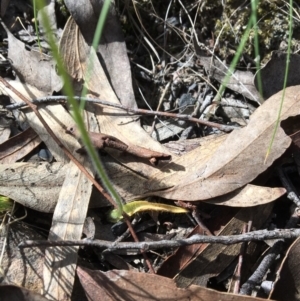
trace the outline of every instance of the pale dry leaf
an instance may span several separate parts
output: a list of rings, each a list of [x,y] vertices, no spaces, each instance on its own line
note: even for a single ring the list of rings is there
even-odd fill
[[[80,169],[71,161],[67,165],[68,173],[64,180],[59,196],[57,204],[54,212],[52,224],[48,239],[52,241],[59,240],[77,240],[81,239],[82,231],[92,191],[92,184]],[[66,248],[56,247],[51,248],[47,248],[45,253],[44,274],[44,295],[51,300],[68,300],[71,298],[75,276],[75,272],[77,261],[77,255],[78,247],[70,247]],[[84,166],[92,176],[94,171],[87,156],[82,157],[78,154],[74,154],[77,158]],[[98,126],[92,114],[85,115],[87,124],[91,125],[91,130],[95,131]],[[74,142],[74,146],[70,150],[72,153],[77,146]]]
[[[126,166],[120,164],[115,160],[109,156],[106,156],[102,158],[107,173],[114,186],[120,195],[127,201],[143,198],[143,192],[146,192],[148,183],[148,179],[127,168]],[[284,188],[274,188],[258,186],[249,184],[232,192],[212,199],[205,200],[205,202],[217,205],[223,205],[237,207],[248,207],[265,204],[276,200],[286,192]],[[201,144],[197,151],[198,153],[198,158],[201,162],[207,159],[214,150],[214,149],[218,147],[226,137],[226,135],[215,137],[208,136],[203,139],[197,140],[196,142],[197,148]],[[168,172],[171,174],[175,172],[171,168]]]
[[[248,184],[244,187],[236,190],[230,193],[211,199],[204,201],[208,203],[216,205],[220,205],[238,207],[248,207],[266,204],[271,202],[277,199],[282,196],[286,193],[286,188],[277,187],[273,188]]]
[[[55,63],[51,57],[47,55],[42,53],[36,49],[26,49],[25,44],[17,39],[5,28],[8,36],[8,42],[9,46],[8,53],[8,58],[11,60],[14,71],[15,70],[16,74],[22,82],[26,82],[26,84],[31,85],[35,87],[39,90],[44,92],[44,95],[51,95],[55,91],[57,92],[61,90],[63,85],[60,77],[56,72],[55,67]]]
[[[273,162],[283,154],[290,144],[291,140],[279,126],[271,151],[266,162],[264,162],[268,148],[274,129],[280,105],[282,92],[279,92],[266,101],[263,105],[256,110],[251,117],[248,125],[244,128],[235,130],[227,136],[225,141],[217,147],[212,150],[204,161],[201,155],[201,148],[192,151],[168,164],[155,174],[151,175],[152,179],[148,184],[149,194],[161,196],[170,199],[177,199],[189,201],[206,200],[229,193],[244,186],[250,182],[269,167]],[[300,86],[286,88],[282,111],[281,120],[299,114],[300,106]],[[179,166],[177,172],[170,174],[169,171],[171,164]]]
[[[1,128],[0,126],[0,144],[4,143],[7,139],[9,139],[11,132],[11,131],[10,127],[3,127]]]
[[[57,203],[58,197],[65,178],[68,173],[68,166],[60,162],[47,163],[43,162],[38,163],[20,162],[21,163],[5,164],[0,164],[0,194],[4,195],[25,206],[40,212],[52,213],[54,210]],[[90,207],[93,208],[105,207],[109,205],[107,200],[105,200],[95,189],[90,202]]]
[[[13,283],[35,292],[40,292],[43,287],[43,283],[42,278],[45,247],[41,246],[37,247],[21,249],[17,245],[24,240],[44,240],[44,236],[37,232],[35,228],[26,226],[21,223],[14,223],[10,226],[1,227],[0,240],[0,251],[4,247],[6,251],[3,255],[1,262],[1,284],[6,283]],[[3,296],[0,289],[1,301]],[[10,300],[15,300],[12,296]],[[6,245],[4,245],[6,241]]]
[[[136,107],[135,99],[132,85],[131,70],[125,42],[119,19],[116,13],[115,8],[112,2],[109,11],[106,17],[106,21],[102,33],[100,43],[97,49],[97,53],[98,53],[107,78],[110,80],[112,87],[121,103],[126,106],[131,107]],[[94,37],[94,34],[103,3],[102,1],[88,1],[84,0],[74,1],[66,0],[65,3],[67,7],[77,24],[85,40],[90,47]],[[85,25],[89,23],[89,27]]]
[[[226,86],[228,88],[239,93],[252,100],[258,102],[256,103],[261,103],[261,98],[254,84],[254,77],[253,73],[249,71],[245,71],[235,70],[232,76],[230,76],[229,80]],[[229,67],[225,64],[222,63],[218,60],[214,58],[205,56],[199,55],[200,60],[205,69],[210,76],[218,81],[222,83],[228,71]]]
[[[113,270],[106,272],[90,270],[86,268],[77,268],[77,273],[89,301],[93,301],[100,300],[105,301],[126,300],[145,301],[149,300],[168,301],[176,301],[174,300],[189,301],[203,300],[210,301],[220,300],[227,301],[258,301],[263,299],[253,297],[229,294],[193,285],[186,289],[178,288],[172,279],[167,278],[153,274],[146,274],[133,271],[117,270]]]
[[[57,202],[57,199],[67,172],[67,165],[57,162],[51,164],[45,163],[36,164],[34,163],[21,162],[23,163],[5,164],[0,164],[0,194],[4,195],[25,206],[41,212],[53,212]]]
[[[76,142],[64,130],[74,122],[70,115],[61,104],[42,104],[38,107],[40,113],[46,122],[55,134],[66,147],[73,148]],[[48,133],[34,112],[29,108],[23,109],[21,113],[26,116],[26,119],[34,131],[38,134],[40,138],[46,145],[57,161],[62,162],[69,162],[68,158],[62,150]],[[33,86],[15,81],[8,82],[23,95],[30,100],[45,96],[46,96],[44,92],[39,90]],[[23,103],[23,101],[14,93],[0,84],[0,87],[10,96],[14,103]]]

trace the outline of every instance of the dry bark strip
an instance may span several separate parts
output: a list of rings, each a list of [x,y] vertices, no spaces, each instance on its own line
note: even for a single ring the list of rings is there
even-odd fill
[[[151,164],[156,165],[159,160],[171,160],[171,155],[158,152],[147,149],[139,146],[133,145],[128,145],[116,138],[112,136],[105,134],[101,133],[89,132],[89,135],[92,143],[97,149],[112,148],[120,151],[125,152],[134,156],[142,158],[145,158],[149,160]],[[74,124],[73,126],[69,127],[66,132],[70,134],[76,138],[76,139],[80,139],[80,134],[78,130]],[[79,149],[78,152],[82,152]]]

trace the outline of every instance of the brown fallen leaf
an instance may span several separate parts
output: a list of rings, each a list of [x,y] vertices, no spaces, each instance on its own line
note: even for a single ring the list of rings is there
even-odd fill
[[[277,272],[277,278],[274,284],[272,291],[269,296],[279,301],[283,301],[287,300],[292,301],[300,301],[300,276],[299,272],[300,256],[300,237],[294,241],[294,242],[290,247],[287,252],[285,257],[281,264],[280,268]]]
[[[211,146],[210,152],[202,155],[203,150],[198,148],[179,158],[176,158],[170,163],[165,166],[159,171],[151,175],[151,180],[146,184],[149,190],[147,194],[155,195],[170,199],[179,199],[188,201],[207,200],[226,194],[242,187],[249,183],[260,174],[264,171],[278,158],[284,153],[291,143],[291,139],[285,133],[281,127],[277,131],[270,154],[266,162],[264,162],[267,150],[272,136],[276,121],[281,100],[282,92],[279,92],[266,101],[262,106],[257,109],[251,117],[248,125],[244,128],[235,130],[227,136],[225,141],[215,147]],[[283,120],[291,116],[298,115],[300,110],[300,86],[286,88],[282,112],[280,120]],[[184,167],[175,169],[170,168],[172,164]]]
[[[28,128],[28,129],[13,137],[1,144],[0,145],[0,161],[2,164],[7,163],[13,163],[22,158],[32,151],[35,147],[39,145],[42,141],[32,128]]]
[[[116,138],[112,136],[106,134],[100,133],[88,132],[92,143],[97,149],[112,148],[130,154],[137,157],[149,159],[151,164],[156,165],[161,160],[171,160],[171,155],[158,152],[147,149],[139,146],[133,145],[128,145]],[[80,133],[74,124],[65,131],[79,140],[81,136]]]
[[[144,301],[148,300],[169,301],[175,300],[188,301],[204,300],[209,301],[221,300],[226,301],[255,301],[264,300],[264,299],[247,296],[237,295],[219,292],[214,290],[192,285],[186,289],[182,289],[177,287],[172,279],[167,278],[153,274],[146,274],[133,271],[113,270],[106,272],[89,270],[88,268],[77,267],[77,273],[89,301],[96,301],[100,300],[104,301],[127,300]]]
[[[227,268],[240,252],[240,244],[228,246],[217,244],[203,244],[202,248],[199,247],[199,250],[196,256],[175,276],[174,280],[179,287],[187,287],[192,284],[202,285],[206,287],[209,278],[219,275],[221,272]],[[242,231],[243,225],[248,223],[251,219],[255,228],[260,228],[261,226],[269,216],[272,210],[273,206],[272,204],[268,204],[257,207],[244,208],[239,211],[224,227],[217,235],[231,235],[237,231]]]

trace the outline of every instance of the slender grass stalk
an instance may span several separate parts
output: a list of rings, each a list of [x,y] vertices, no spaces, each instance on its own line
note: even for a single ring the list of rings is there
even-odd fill
[[[37,40],[40,52],[42,52],[41,44],[40,41],[40,37],[38,27],[38,23],[36,11],[37,10],[36,7],[36,1],[34,0],[33,3],[33,9],[34,19],[35,29],[37,36]]]
[[[247,25],[246,29],[241,39],[241,41],[239,45],[235,55],[229,67],[225,76],[219,89],[217,93],[217,98],[220,100],[226,88],[230,78],[232,76],[236,66],[242,54],[243,48],[244,50],[245,45],[248,40],[251,31],[252,25],[252,18],[250,18]]]
[[[95,51],[96,52],[100,41],[105,23],[106,18],[108,13],[111,2],[111,0],[105,0],[98,20],[95,33],[93,38],[92,47]],[[86,77],[87,77],[86,81],[88,81],[90,77],[90,73],[89,70],[91,70],[92,64],[92,60],[88,60],[88,65]],[[85,97],[87,93],[87,87],[83,85],[83,89],[81,95],[83,97]],[[85,101],[84,100],[80,102],[80,109],[83,110],[85,105]]]
[[[252,12],[251,16],[254,32],[254,43],[255,59],[257,74],[257,76],[258,90],[261,96],[261,100],[260,103],[264,102],[263,101],[263,92],[261,75],[260,68],[261,70],[260,63],[260,59],[259,42],[258,35],[257,18],[257,14],[258,0],[251,0],[251,8]]]
[[[270,153],[274,142],[275,138],[280,122],[280,118],[282,110],[285,94],[285,90],[286,88],[289,71],[290,60],[291,48],[292,35],[293,21],[293,0],[289,0],[289,30],[288,47],[286,63],[285,74],[284,78],[283,91],[281,96],[281,100],[278,112],[278,116],[275,125],[271,139],[265,158],[264,164],[265,164]]]
[[[59,53],[58,47],[50,26],[49,18],[44,10],[42,9],[45,5],[45,0],[35,0],[38,8],[41,9],[41,14],[44,28],[45,28],[49,44],[51,48],[53,56],[57,64],[58,71],[61,75],[63,79],[64,83],[64,92],[68,97],[68,103],[72,106],[73,110],[73,117],[76,124],[80,132],[82,141],[102,182],[107,191],[111,196],[115,202],[117,209],[121,212],[123,212],[122,207],[123,205],[120,197],[117,192],[114,188],[109,179],[106,173],[103,165],[95,149],[92,144],[86,129],[79,105],[74,98],[73,88],[63,64],[63,61]],[[101,13],[101,23],[99,22],[102,27],[99,31],[100,36],[103,28],[104,24],[103,17]],[[109,5],[110,1],[106,0],[106,5],[110,6]],[[101,39],[99,35],[97,39]]]

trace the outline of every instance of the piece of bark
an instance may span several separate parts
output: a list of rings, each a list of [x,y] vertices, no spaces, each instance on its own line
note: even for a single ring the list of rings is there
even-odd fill
[[[101,133],[88,132],[92,143],[97,149],[104,149],[105,147],[112,148],[125,152],[138,157],[143,158],[149,159],[150,163],[154,165],[158,164],[159,160],[171,160],[171,155],[166,154],[150,150],[139,146],[133,145],[128,145],[116,138],[112,136]],[[78,139],[80,139],[80,134],[78,130],[75,126],[71,126],[65,131],[68,133]]]

